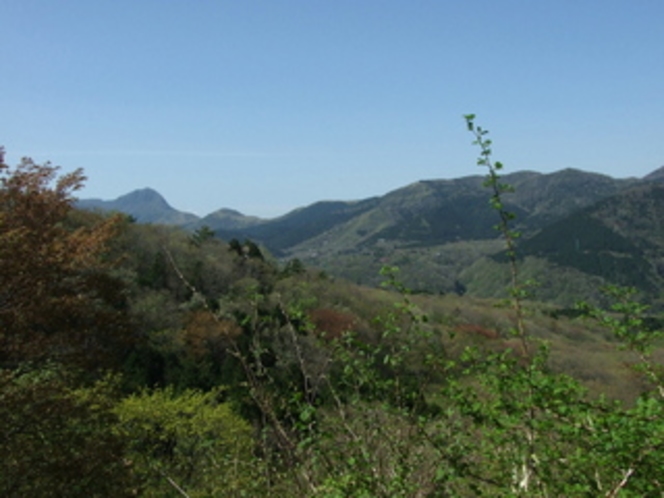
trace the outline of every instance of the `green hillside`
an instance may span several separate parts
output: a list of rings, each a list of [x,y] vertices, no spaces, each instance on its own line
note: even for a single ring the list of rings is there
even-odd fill
[[[0,164],[0,413],[0,437],[4,453],[1,496],[275,496],[279,497],[402,496],[600,496],[623,489],[632,496],[660,496],[664,448],[661,316],[633,301],[629,294],[613,293],[613,307],[572,310],[518,297],[511,300],[479,299],[462,290],[444,295],[414,295],[402,286],[399,272],[387,266],[381,273],[385,288],[359,286],[293,260],[281,265],[251,241],[221,241],[204,228],[195,232],[154,224],[141,224],[126,215],[107,216],[73,209],[71,194],[83,180],[77,171],[50,187],[55,170],[26,160],[17,171]],[[506,265],[495,258],[497,240],[448,242],[439,246],[383,239],[368,250],[386,249],[378,259],[404,257],[403,264],[422,265],[433,255],[444,266],[466,257],[504,271]],[[607,232],[589,209],[579,228],[595,227],[588,242],[607,241],[626,254],[641,246],[645,255],[657,241],[639,222],[631,246],[627,226]],[[609,206],[643,206],[642,216],[659,212],[644,191],[630,193]],[[399,216],[422,209],[431,186],[420,186],[420,202],[389,203]],[[521,275],[546,269],[543,258],[525,257]],[[322,205],[320,211],[346,216],[346,206]],[[558,280],[561,274],[544,273],[543,285]],[[374,206],[357,217],[381,215]]]

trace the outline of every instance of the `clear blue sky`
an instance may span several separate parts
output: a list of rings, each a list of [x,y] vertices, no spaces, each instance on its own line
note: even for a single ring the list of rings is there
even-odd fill
[[[618,176],[642,176],[664,164],[664,0],[380,0],[28,0],[0,1],[2,75],[0,79],[0,140],[12,165],[23,155],[60,165],[65,170],[83,167],[89,179],[81,196],[110,199],[146,185],[159,190],[174,207],[202,215],[224,206],[268,218],[323,199],[351,200],[378,195],[421,179],[450,178],[480,173],[461,115],[476,112],[479,123],[492,131],[496,156],[511,171],[526,169],[548,172],[571,167]]]

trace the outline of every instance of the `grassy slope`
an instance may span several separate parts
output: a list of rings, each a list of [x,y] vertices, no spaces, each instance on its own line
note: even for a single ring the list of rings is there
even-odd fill
[[[602,395],[632,403],[646,385],[641,377],[629,366],[637,360],[633,355],[620,349],[616,340],[605,330],[589,319],[583,318],[556,317],[553,306],[529,301],[526,305],[526,326],[529,333],[548,344],[551,352],[549,364],[553,371],[570,375],[578,379],[596,396]],[[440,336],[449,350],[460,350],[463,345],[473,344],[498,350],[506,348],[518,349],[517,341],[509,335],[513,324],[511,312],[502,301],[448,295],[444,296],[415,296],[414,301],[426,311],[434,323],[442,325]],[[664,346],[655,352],[657,358],[664,361]],[[449,331],[455,332],[454,338],[449,337]]]

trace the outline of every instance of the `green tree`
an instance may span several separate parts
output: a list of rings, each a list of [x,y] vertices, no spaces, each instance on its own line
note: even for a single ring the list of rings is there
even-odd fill
[[[217,402],[218,393],[187,390],[179,394],[168,388],[163,390],[145,391],[128,397],[117,406],[116,411],[121,421],[118,430],[124,439],[131,441],[128,457],[133,463],[133,471],[139,483],[141,496],[158,497],[179,494],[192,497],[223,496],[240,496],[242,491],[248,491],[259,486],[260,477],[252,455],[253,443],[250,426],[232,411],[229,405]]]
[[[215,233],[209,226],[205,225],[200,228],[196,230],[190,239],[193,245],[199,247],[206,242],[213,239],[215,235]]]
[[[2,451],[2,463],[0,467],[0,495],[9,498],[66,496],[71,497],[115,497],[132,496],[133,479],[126,461],[124,439],[111,430],[118,421],[112,410],[116,401],[113,382],[106,380],[86,388],[73,388],[71,380],[60,368],[47,367],[34,371],[0,371],[0,447]]]

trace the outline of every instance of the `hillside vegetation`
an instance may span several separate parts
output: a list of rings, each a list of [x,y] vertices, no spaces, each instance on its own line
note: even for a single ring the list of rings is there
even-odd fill
[[[296,258],[308,265],[363,285],[379,285],[379,269],[386,264],[401,267],[404,282],[416,291],[432,293],[466,292],[479,297],[506,297],[502,274],[508,272],[501,263],[502,245],[495,230],[495,214],[489,209],[482,177],[478,175],[452,180],[421,181],[382,196],[355,202],[329,201],[316,203],[271,220],[250,217],[229,209],[223,209],[194,221],[182,214],[176,216],[167,204],[162,216],[157,215],[153,207],[160,204],[140,190],[104,206],[131,214],[140,221],[155,222],[159,220],[194,230],[206,226],[223,240],[254,240],[283,262]],[[515,228],[522,233],[521,256],[527,259],[527,272],[535,279],[545,281],[539,299],[565,306],[588,295],[586,290],[610,283],[635,286],[651,304],[658,306],[662,288],[660,246],[664,243],[659,225],[660,185],[656,171],[642,180],[631,179],[619,180],[598,174],[567,169],[554,173],[519,172],[505,175],[504,181],[514,187],[514,191],[505,193],[503,200],[507,209],[516,216]],[[597,302],[597,292],[590,292],[591,299]],[[548,278],[553,274],[565,275],[559,279]]]
[[[664,383],[661,370],[660,317],[636,301],[631,291],[613,288],[598,297],[610,310],[588,305],[573,309],[531,300],[524,286],[512,279],[516,263],[521,278],[549,270],[547,256],[498,256],[502,242],[492,228],[509,209],[521,214],[533,250],[545,251],[545,230],[528,225],[528,216],[543,216],[539,201],[498,190],[493,212],[479,193],[479,177],[455,185],[472,193],[465,209],[478,211],[478,242],[457,238],[458,229],[440,223],[426,205],[455,207],[444,192],[452,183],[426,182],[410,187],[420,194],[412,199],[404,192],[357,203],[323,203],[280,220],[281,225],[248,224],[265,234],[294,220],[313,238],[355,222],[354,232],[338,232],[361,249],[344,260],[352,272],[368,257],[384,285],[370,288],[335,277],[296,258],[276,259],[250,238],[219,239],[209,226],[187,230],[155,224],[141,224],[126,215],[107,215],[74,209],[73,193],[82,185],[82,172],[60,175],[55,168],[26,160],[15,168],[0,164],[0,436],[4,457],[0,494],[8,497],[39,496],[323,496],[661,496],[664,459]],[[493,284],[513,289],[506,301],[472,296],[452,261],[462,258],[471,270],[481,263],[506,274]],[[617,235],[624,210],[641,208],[644,217],[656,212],[643,191],[617,205],[600,204],[616,223],[607,227]],[[435,283],[436,272],[454,283],[443,295],[409,292],[403,282],[407,277]],[[657,252],[648,230],[636,223],[643,236],[615,249],[627,255],[636,250],[649,263]],[[405,268],[422,266],[422,272],[410,276],[392,266],[396,254]],[[421,212],[430,212],[424,223],[407,228]],[[539,178],[531,173],[514,176],[515,183]],[[320,231],[317,215],[334,219]],[[470,126],[485,151],[485,135]],[[494,174],[489,152],[480,157]],[[597,212],[588,206],[584,223]],[[507,241],[515,236],[506,222]]]

